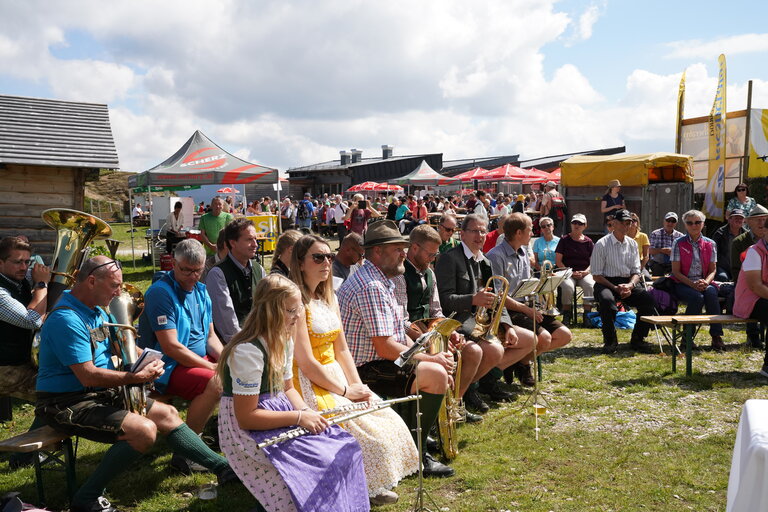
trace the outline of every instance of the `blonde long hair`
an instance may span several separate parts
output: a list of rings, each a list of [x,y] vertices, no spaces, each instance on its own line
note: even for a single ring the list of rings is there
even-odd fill
[[[275,274],[270,274],[260,280],[254,292],[253,306],[244,323],[241,331],[237,333],[223,349],[216,372],[221,380],[224,376],[224,370],[235,347],[243,343],[248,343],[259,337],[266,343],[268,362],[268,378],[270,394],[283,389],[283,371],[286,361],[285,349],[291,334],[286,328],[286,314],[285,305],[291,296],[299,295],[300,291],[293,282],[281,275]]]
[[[302,295],[302,300],[304,304],[309,304],[315,293],[325,302],[330,305],[335,304],[335,295],[333,289],[333,276],[332,272],[325,281],[319,283],[316,290],[310,290],[304,279],[303,273],[301,270],[301,264],[308,254],[311,248],[316,242],[325,245],[330,252],[330,247],[324,239],[316,235],[305,235],[294,244],[290,268],[290,276],[292,281],[298,285]]]

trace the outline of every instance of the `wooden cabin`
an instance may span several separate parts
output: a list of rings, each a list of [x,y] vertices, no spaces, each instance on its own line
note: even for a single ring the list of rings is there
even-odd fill
[[[119,169],[119,163],[111,129],[108,105],[0,95],[0,237],[23,234],[28,237],[35,253],[41,255],[48,264],[54,251],[56,232],[41,221],[41,211],[52,208],[83,210],[85,182],[99,179],[99,169]]]

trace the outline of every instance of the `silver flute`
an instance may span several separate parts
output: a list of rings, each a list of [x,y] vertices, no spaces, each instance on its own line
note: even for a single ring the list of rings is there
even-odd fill
[[[339,424],[356,418],[391,406],[400,403],[416,400],[421,395],[409,395],[409,396],[377,402],[368,406],[366,402],[351,404],[323,411],[318,411],[321,415],[336,414],[347,411],[353,411],[348,414],[338,415],[328,420],[329,426]],[[297,427],[292,429],[258,443],[257,448],[261,449],[288,440],[295,438],[312,433],[303,427]],[[344,411],[339,411],[339,409],[344,409]]]

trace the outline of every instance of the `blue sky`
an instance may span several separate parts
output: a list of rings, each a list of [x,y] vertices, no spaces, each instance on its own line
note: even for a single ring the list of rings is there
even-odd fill
[[[445,159],[520,153],[524,159],[625,144],[631,153],[673,149],[675,97],[681,71],[687,69],[687,117],[707,115],[714,95],[717,57],[723,51],[728,61],[729,111],[746,107],[746,81],[754,80],[754,107],[768,107],[768,32],[762,29],[768,9],[763,2],[599,1],[492,0],[469,2],[454,0],[367,2],[362,0],[296,1],[117,1],[108,3],[85,0],[61,2],[0,0],[0,94],[108,103],[122,169],[138,172],[163,161],[198,128],[237,156],[282,169],[338,158],[338,150],[363,149],[363,156],[379,155],[381,144],[394,145],[396,155],[443,151]]]

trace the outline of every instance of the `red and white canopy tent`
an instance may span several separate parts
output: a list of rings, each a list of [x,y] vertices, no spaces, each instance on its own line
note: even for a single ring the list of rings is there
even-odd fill
[[[376,191],[403,191],[403,187],[397,185],[368,181],[362,183],[351,186],[346,192]]]
[[[488,170],[484,168],[480,167],[476,167],[455,176],[454,177],[464,182],[470,182],[482,179],[482,176],[488,172]]]
[[[389,179],[388,182],[400,185],[433,186],[454,185],[458,185],[462,182],[454,177],[447,177],[437,172],[429,166],[424,159],[413,172],[398,178]]]
[[[128,178],[128,184],[131,189],[135,187],[146,187],[148,191],[163,190],[163,187],[176,187],[184,185],[209,185],[213,184],[232,185],[244,185],[254,183],[279,183],[278,169],[245,161],[224,150],[201,132],[197,130],[174,154],[158,165]],[[280,201],[280,188],[278,184],[277,188],[277,200]],[[150,211],[150,227],[151,225],[151,209]]]

